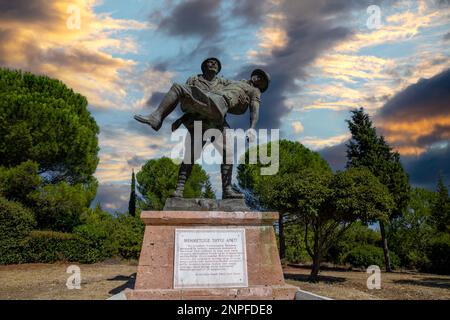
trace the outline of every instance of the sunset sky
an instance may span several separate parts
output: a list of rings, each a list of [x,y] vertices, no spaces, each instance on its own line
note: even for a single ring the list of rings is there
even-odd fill
[[[0,0],[0,66],[25,70],[57,78],[88,98],[90,110],[99,125],[100,162],[96,174],[100,184],[97,199],[105,210],[127,210],[131,169],[138,171],[147,160],[169,155],[174,143],[170,141],[170,123],[180,112],[173,115],[157,133],[133,120],[134,113],[148,114],[158,103],[174,81],[184,83],[189,76],[200,73],[200,65],[204,58],[216,55],[222,62],[221,76],[232,79],[248,78],[252,68],[262,67],[272,75],[271,88],[263,95],[259,128],[279,128],[281,138],[297,141],[321,153],[334,169],[342,169],[345,164],[345,142],[350,138],[346,123],[352,108],[364,107],[372,116],[377,129],[400,153],[413,185],[434,188],[439,172],[450,182],[450,0],[391,1],[337,0],[181,0],[126,0],[68,0],[58,1],[36,0]],[[249,114],[229,118],[232,127],[248,128]],[[380,8],[381,25],[375,27],[367,10],[370,4]],[[219,192],[219,168],[207,168],[215,188]],[[80,10],[80,29],[72,27],[74,8]]]

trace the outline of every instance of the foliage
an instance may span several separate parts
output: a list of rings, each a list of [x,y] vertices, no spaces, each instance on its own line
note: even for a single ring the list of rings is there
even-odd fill
[[[344,221],[354,221],[358,219],[365,223],[372,222],[378,219],[386,220],[389,214],[395,206],[394,201],[388,189],[366,168],[351,168],[342,172],[338,172],[335,176],[331,187],[334,191],[333,196],[333,210],[339,214]]]
[[[32,204],[29,197],[31,193],[41,186],[42,180],[38,173],[38,164],[32,161],[26,161],[15,167],[8,168],[4,167],[0,167],[0,194],[9,200],[21,202],[23,204],[28,205]]]
[[[15,167],[26,161],[30,160],[39,164],[39,173],[52,182],[65,181],[71,183],[84,183],[89,180],[95,171],[98,161],[98,142],[97,135],[99,131],[95,121],[88,111],[86,98],[68,88],[60,81],[46,77],[5,69],[0,69],[0,166],[9,167]]]
[[[210,199],[215,199],[216,197],[214,190],[210,181],[209,175],[208,174],[208,178],[206,182],[204,187],[204,191],[202,195],[203,198]]]
[[[246,192],[252,198],[252,202],[267,208],[279,211],[280,215],[279,224],[280,252],[281,257],[284,258],[285,248],[285,240],[283,224],[286,219],[290,219],[289,215],[294,213],[298,204],[296,200],[302,198],[297,194],[298,188],[305,188],[297,184],[306,180],[305,176],[313,176],[319,179],[318,184],[320,185],[322,180],[326,180],[330,178],[332,174],[330,168],[326,162],[322,159],[318,153],[311,151],[299,143],[285,140],[277,141],[279,144],[279,171],[274,175],[261,175],[261,168],[265,166],[259,162],[256,164],[249,164],[249,158],[252,150],[247,151],[242,162],[238,167],[238,174],[237,176],[239,184]],[[267,154],[271,154],[274,148],[272,142],[266,145],[259,146],[256,150],[260,160],[260,154],[267,150]],[[310,187],[309,191],[313,192]]]
[[[287,224],[285,228],[286,253],[285,257],[286,261],[293,263],[305,263],[311,259],[307,251],[305,246],[304,235],[304,230],[300,224],[296,223]]]
[[[432,221],[436,228],[440,232],[450,232],[450,199],[447,188],[444,183],[442,175],[440,175],[439,178],[437,188],[435,201],[433,203],[431,211]]]
[[[353,222],[360,220],[367,222],[386,217],[386,213],[391,211],[394,204],[389,192],[369,170],[364,168],[354,168],[333,175],[327,163],[317,154],[307,149],[298,143],[286,141],[280,141],[280,170],[276,175],[268,176],[260,176],[259,171],[260,165],[241,164],[238,169],[238,178],[241,186],[251,190],[265,207],[289,214],[289,220],[297,221],[304,229],[303,233],[306,251],[313,260],[313,267],[311,275],[313,279],[317,276],[321,262],[326,255],[330,247],[343,235]],[[280,247],[282,237],[280,235]]]
[[[128,213],[132,216],[136,216],[136,191],[135,176],[134,169],[132,172],[131,187],[129,203],[128,209]]]
[[[179,169],[179,165],[175,164],[172,160],[166,157],[149,160],[141,169],[136,176],[138,184],[138,190],[144,198],[140,205],[144,209],[162,210],[166,199],[175,191]],[[197,164],[194,164],[191,175],[185,184],[184,197],[187,198],[193,198],[200,197],[206,184],[209,179],[205,171]]]
[[[262,176],[260,173],[260,169],[265,166],[259,162],[256,164],[249,164],[249,156],[252,151],[248,150],[244,156],[244,161],[238,166],[237,173],[238,182],[241,188],[249,190],[258,196],[261,194],[255,189],[260,185],[269,182],[268,180],[272,179],[281,180],[280,178],[293,173],[297,173],[304,169],[308,168],[314,171],[325,172],[332,172],[326,161],[322,159],[318,153],[310,150],[299,143],[286,140],[279,140],[279,169],[276,175]],[[259,145],[256,151],[259,160],[263,150],[267,150],[267,154],[271,154],[273,147],[272,142],[266,145],[260,146]],[[266,178],[263,183],[258,180],[262,178]]]
[[[357,246],[366,245],[378,245],[380,241],[380,237],[379,233],[371,229],[366,225],[360,222],[355,222],[357,223],[352,224],[343,236],[339,239],[333,244],[328,252],[326,260],[335,264],[345,264],[345,259],[348,253]]]
[[[407,206],[410,190],[409,179],[400,161],[400,156],[397,152],[393,152],[391,147],[388,145],[383,136],[378,136],[376,130],[373,126],[368,114],[362,108],[358,110],[353,110],[351,120],[347,121],[352,137],[350,141],[347,145],[347,167],[365,167],[381,181],[389,190],[395,205],[393,209],[387,212],[389,215],[387,220],[380,220],[380,229],[382,236],[382,243],[385,256],[386,271],[390,271],[389,251],[385,231],[385,223],[401,215]]]
[[[427,255],[430,261],[429,265],[423,268],[424,270],[430,272],[440,274],[450,274],[450,234],[446,233],[442,233],[437,237],[433,240],[427,249]]]
[[[383,248],[372,245],[361,245],[354,248],[348,252],[346,256],[344,261],[357,268],[366,268],[371,265],[375,265],[380,266],[384,265],[384,257]]]
[[[402,266],[409,268],[421,269],[425,267],[429,262],[426,252],[431,240],[435,235],[435,231],[431,222],[431,207],[435,200],[435,193],[421,188],[415,188],[411,190],[410,203],[402,216],[393,220],[390,226],[388,237],[391,249],[398,254]]]
[[[100,261],[107,257],[101,249],[92,245],[89,241],[77,235],[69,233],[64,233],[52,231],[32,231],[24,243],[23,254],[27,262],[38,263],[51,263],[59,261],[77,262],[84,263],[92,263]]]
[[[102,211],[100,207],[88,212],[83,218],[84,224],[79,226],[75,229],[75,233],[88,240],[91,245],[98,248],[108,257],[115,256],[119,256],[125,259],[136,259],[139,257],[144,231],[144,224],[139,218],[124,214],[117,217],[113,217],[107,213]]]
[[[0,264],[8,264],[22,261],[21,250],[22,242],[35,225],[35,220],[33,214],[27,209],[20,204],[16,202],[9,201],[0,196]]]
[[[376,130],[373,126],[368,114],[362,109],[352,111],[352,116],[351,120],[347,121],[352,137],[347,147],[347,167],[363,167],[367,168],[379,179],[381,183],[387,186],[395,203],[395,207],[391,214],[392,219],[401,214],[408,204],[410,187],[409,188],[408,176],[400,162],[400,157],[397,152],[393,152],[391,147],[388,145],[383,136],[378,136]]]
[[[46,229],[55,231],[70,232],[81,223],[81,216],[87,209],[95,194],[97,186],[96,181],[91,185],[81,185],[83,184],[70,185],[66,182],[62,182],[54,185],[47,185],[34,192],[31,197],[33,201],[33,207],[38,225],[38,229]]]

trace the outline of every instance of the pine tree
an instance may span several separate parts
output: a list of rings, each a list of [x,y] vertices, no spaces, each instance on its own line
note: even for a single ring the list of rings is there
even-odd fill
[[[391,148],[385,140],[383,136],[378,136],[376,131],[368,114],[362,109],[352,111],[352,115],[351,120],[347,121],[352,137],[350,141],[347,145],[347,167],[367,167],[388,189],[396,204],[393,210],[389,214],[389,221],[380,220],[379,222],[385,258],[386,272],[392,272],[387,241],[385,224],[396,217],[401,216],[408,204],[410,191],[409,178],[400,161],[400,155]]]
[[[437,193],[436,199],[432,207],[431,213],[434,224],[437,230],[441,232],[450,231],[450,200],[448,192],[448,188],[445,186],[442,174],[439,175],[436,194]]]
[[[135,177],[134,168],[132,172],[131,188],[129,204],[128,211],[131,216],[135,216],[136,214],[136,194]]]
[[[208,177],[205,184],[205,188],[203,193],[203,197],[209,199],[214,199],[216,198],[214,190],[210,181],[209,176]]]

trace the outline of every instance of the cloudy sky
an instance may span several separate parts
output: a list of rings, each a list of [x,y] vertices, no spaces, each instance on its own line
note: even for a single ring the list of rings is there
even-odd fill
[[[247,78],[254,67],[262,67],[272,75],[271,87],[263,96],[259,128],[279,128],[282,138],[298,141],[321,153],[336,170],[345,166],[345,142],[350,138],[345,121],[353,108],[364,107],[372,115],[376,127],[400,153],[414,185],[433,188],[440,171],[450,184],[450,0],[391,1],[363,0],[150,0],[57,0],[0,0],[0,66],[21,69],[58,78],[89,99],[89,108],[100,127],[100,162],[96,174],[100,184],[97,200],[109,211],[126,210],[129,194],[129,182],[132,169],[138,170],[147,159],[170,155],[174,142],[170,141],[170,121],[157,133],[133,120],[135,113],[147,114],[158,104],[164,92],[175,82],[184,82],[188,76],[200,73],[200,65],[205,57],[216,56],[222,61],[222,76],[232,79]],[[229,122],[235,127],[247,128],[250,119],[247,115],[231,117]],[[207,167],[217,191],[220,179],[217,167]],[[77,26],[77,11],[81,18]]]

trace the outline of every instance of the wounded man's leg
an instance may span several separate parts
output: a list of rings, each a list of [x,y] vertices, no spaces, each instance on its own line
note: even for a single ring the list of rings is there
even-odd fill
[[[166,94],[161,102],[157,108],[154,112],[147,116],[136,115],[134,118],[138,121],[150,125],[154,130],[158,131],[161,127],[164,120],[170,113],[174,111],[180,99],[183,95],[183,90],[179,84],[174,84],[171,88]]]

